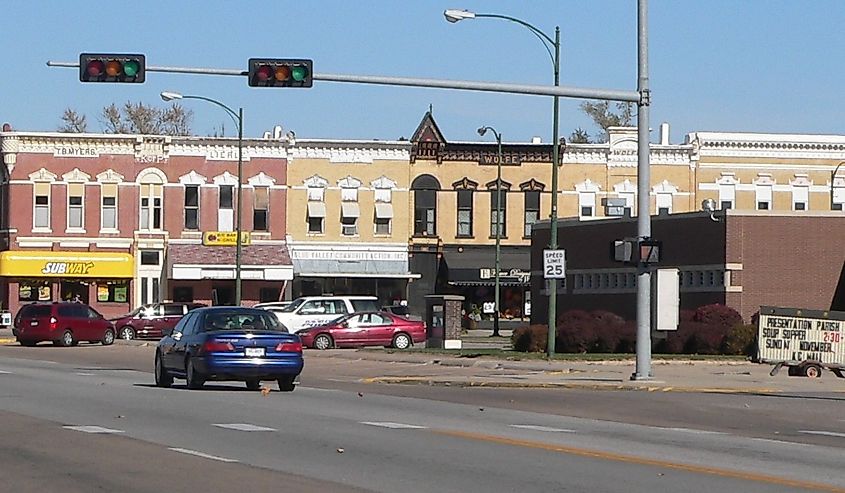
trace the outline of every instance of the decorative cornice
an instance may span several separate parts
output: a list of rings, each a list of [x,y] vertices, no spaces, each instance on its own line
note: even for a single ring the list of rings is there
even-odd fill
[[[397,184],[397,183],[386,176],[382,174],[382,176],[375,180],[370,184],[373,189],[395,189]]]
[[[328,181],[324,178],[317,175],[313,175],[303,181],[304,185],[309,188],[328,188]]]
[[[179,177],[179,183],[186,185],[201,185],[207,183],[207,178],[193,170],[192,169],[189,173]]]
[[[614,185],[613,188],[616,193],[637,193],[637,186],[628,179],[626,179],[622,182]]]
[[[668,180],[664,180],[656,185],[652,187],[652,193],[669,193],[674,194],[678,193],[678,187],[672,184]]]
[[[465,177],[457,181],[452,184],[453,189],[460,190],[474,190],[478,188],[478,183],[474,181],[469,179],[468,177]]]
[[[248,184],[254,186],[262,186],[269,187],[274,185],[276,181],[274,178],[267,176],[263,171],[258,174],[248,179]]]
[[[540,191],[544,190],[545,186],[544,184],[540,182],[533,178],[528,181],[524,182],[519,185],[520,189],[524,191]]]
[[[217,185],[229,185],[233,186],[238,185],[238,178],[227,171],[224,172],[224,173],[213,178],[213,183]]]
[[[303,141],[298,141],[296,146],[288,148],[288,158],[292,161],[299,159],[324,159],[334,163],[360,163],[365,164],[377,161],[398,161],[406,164],[410,158],[409,145],[378,147],[370,147],[312,146]]]
[[[83,172],[78,168],[75,168],[69,172],[62,175],[63,180],[66,182],[80,182],[84,183],[90,181],[90,175]]]
[[[337,182],[338,186],[342,188],[354,188],[356,189],[361,187],[362,182],[356,178],[349,175],[342,179]]]
[[[599,185],[593,182],[589,179],[587,179],[583,182],[575,184],[575,188],[576,192],[598,192],[602,189]]]
[[[57,175],[53,173],[42,167],[37,171],[28,175],[29,179],[34,182],[51,182],[56,181]]]

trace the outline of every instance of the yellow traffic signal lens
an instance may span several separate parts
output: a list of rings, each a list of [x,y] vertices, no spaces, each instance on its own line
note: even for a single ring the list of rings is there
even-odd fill
[[[281,66],[277,66],[275,70],[275,79],[278,81],[285,81],[290,79],[291,75],[291,71],[289,66],[283,65]]]

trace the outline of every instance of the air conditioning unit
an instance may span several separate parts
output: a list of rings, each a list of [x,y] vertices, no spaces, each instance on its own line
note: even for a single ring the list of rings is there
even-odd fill
[[[354,236],[358,234],[357,231],[357,225],[344,225],[342,228],[342,234],[346,236]]]

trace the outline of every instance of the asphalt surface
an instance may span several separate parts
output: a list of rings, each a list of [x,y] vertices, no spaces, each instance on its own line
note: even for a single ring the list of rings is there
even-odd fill
[[[375,491],[662,491],[678,489],[711,492],[714,488],[746,491],[845,490],[841,449],[771,440],[755,440],[692,429],[644,426],[492,408],[486,409],[440,401],[348,392],[304,386],[293,393],[248,392],[242,385],[211,385],[204,391],[154,388],[147,372],[7,357],[0,353],[0,411],[40,421],[29,425],[11,420],[14,435],[2,430],[2,448],[11,456],[29,433],[28,426],[49,431],[52,450],[29,450],[30,463],[41,463],[60,451],[72,451],[76,433],[100,431],[102,452],[92,445],[92,455],[53,463],[59,477],[76,474],[80,485],[111,492],[115,485],[161,481],[119,465],[136,457],[122,442],[128,438],[157,448],[148,452],[153,456],[178,450],[215,464],[213,468],[234,464],[249,466],[251,470],[232,474],[235,479],[271,472],[333,485],[339,484]],[[29,486],[39,479],[26,465],[6,472]],[[110,474],[91,473],[108,453]],[[120,349],[82,347],[77,355]],[[202,491],[189,482],[187,491]]]

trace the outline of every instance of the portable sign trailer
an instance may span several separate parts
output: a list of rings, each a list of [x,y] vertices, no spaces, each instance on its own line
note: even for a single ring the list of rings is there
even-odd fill
[[[788,367],[790,376],[820,377],[823,368],[831,370],[840,378],[845,378],[845,312],[761,306],[758,327],[758,343],[757,362],[775,365],[770,373],[773,377],[783,366]]]

